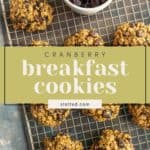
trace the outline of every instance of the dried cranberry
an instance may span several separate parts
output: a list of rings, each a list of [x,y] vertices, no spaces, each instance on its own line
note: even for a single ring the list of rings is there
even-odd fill
[[[106,118],[111,118],[112,114],[112,111],[110,110],[104,110],[103,113],[103,117]]]
[[[139,37],[143,37],[144,35],[144,31],[143,30],[139,30],[136,32],[136,36]]]
[[[93,146],[93,150],[100,150],[99,146],[100,145],[96,144]]]
[[[72,0],[70,1],[78,6],[81,6],[82,3],[81,0]]]
[[[106,2],[106,0],[70,0],[71,2],[78,6],[85,7],[86,8],[95,7],[100,5]]]

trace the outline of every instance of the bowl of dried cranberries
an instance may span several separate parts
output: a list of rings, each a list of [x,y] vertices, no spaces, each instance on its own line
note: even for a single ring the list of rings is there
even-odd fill
[[[112,1],[113,0],[64,0],[64,1],[71,9],[77,13],[85,15],[92,15],[102,10],[108,6]]]

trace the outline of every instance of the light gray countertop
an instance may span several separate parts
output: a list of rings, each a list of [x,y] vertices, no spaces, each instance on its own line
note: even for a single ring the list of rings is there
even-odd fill
[[[13,106],[0,105],[0,150],[27,150],[25,136],[24,134],[22,121],[20,112],[19,108],[20,107],[15,105]]]
[[[27,150],[27,145],[25,136],[24,132],[23,123],[21,116],[21,111],[18,105],[0,105],[0,150]],[[3,29],[1,23],[1,15],[0,18],[0,46],[3,46],[4,44],[4,42],[2,30]]]

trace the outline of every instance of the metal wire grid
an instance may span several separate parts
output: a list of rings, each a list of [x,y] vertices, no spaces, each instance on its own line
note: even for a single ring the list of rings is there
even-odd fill
[[[48,41],[51,45],[55,45],[59,46],[63,44],[64,39],[73,33],[83,28],[95,28],[102,36],[105,41],[110,45],[113,38],[113,34],[116,26],[124,22],[135,22],[140,21],[144,22],[149,25],[150,21],[150,0],[113,0],[110,6],[105,9],[99,13],[95,15],[91,16],[84,16],[78,15],[72,12],[68,7],[64,5],[63,0],[50,0],[50,3],[55,7],[54,20],[52,25],[48,26],[47,30],[33,33],[28,33],[22,30],[14,31],[9,17],[9,0],[1,0],[1,4],[3,16],[7,34],[8,42],[5,41],[5,45],[17,45],[19,46],[30,45],[32,40],[44,40]],[[111,128],[115,129],[119,129],[122,131],[129,132],[132,136],[134,145],[136,150],[150,150],[150,131],[142,129],[134,125],[131,120],[131,117],[128,113],[127,108],[124,104],[121,109],[121,112],[118,118],[111,121],[100,123],[96,122],[91,118],[86,116],[75,110],[71,112],[70,117],[59,127],[55,129],[43,126],[39,124],[32,118],[29,107],[24,105],[23,109],[25,120],[26,127],[29,141],[32,150],[43,150],[42,142],[44,137],[49,136],[51,137],[55,135],[59,132],[69,133],[73,138],[78,139],[83,142],[84,146],[86,150],[91,146],[94,140],[98,138],[101,133],[102,129]]]
[[[63,45],[64,38],[68,37],[71,34],[83,28],[94,28],[101,34],[105,41],[105,42],[110,44],[112,40],[114,31],[117,25],[118,25],[124,22],[135,22],[140,21],[144,22],[149,25],[150,21],[150,1],[148,0],[113,0],[110,6],[105,9],[99,13],[95,15],[91,16],[84,16],[78,15],[74,13],[64,4],[63,0],[48,0],[55,9],[54,18],[52,25],[48,26],[47,30],[38,32],[30,33],[28,33],[22,30],[14,31],[12,24],[9,17],[9,0],[1,0],[2,5],[2,9],[5,23],[9,40],[8,43],[4,43],[7,45],[22,45],[22,46],[31,44],[32,39],[33,40],[44,40],[48,41],[51,45]]]
[[[132,141],[136,150],[149,150],[150,148],[150,132],[149,130],[145,130],[134,125],[132,121],[131,122],[131,117],[129,113],[128,112],[126,104],[122,106],[121,109],[119,117],[113,120],[100,123],[93,120],[92,117],[88,117],[82,114],[79,110],[75,110],[71,111],[71,115],[68,117],[66,121],[64,121],[62,125],[54,129],[54,128],[47,127],[43,126],[34,120],[31,114],[30,110],[30,106],[24,105],[24,112],[26,120],[28,130],[29,137],[31,142],[31,146],[33,150],[43,150],[43,139],[46,137],[52,137],[56,135],[61,132],[64,133],[68,133],[72,138],[80,140],[83,144],[85,148],[85,150],[88,150],[94,141],[98,140],[102,130],[105,129],[111,128],[112,129],[118,129],[124,132],[129,132],[132,136]]]

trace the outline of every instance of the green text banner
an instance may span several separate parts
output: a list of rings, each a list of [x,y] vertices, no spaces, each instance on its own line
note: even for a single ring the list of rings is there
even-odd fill
[[[146,87],[145,80],[146,65],[145,56],[145,47],[6,47],[5,50],[5,104],[26,103],[48,103],[48,100],[69,99],[101,99],[103,103],[143,103],[147,102],[145,94]]]

